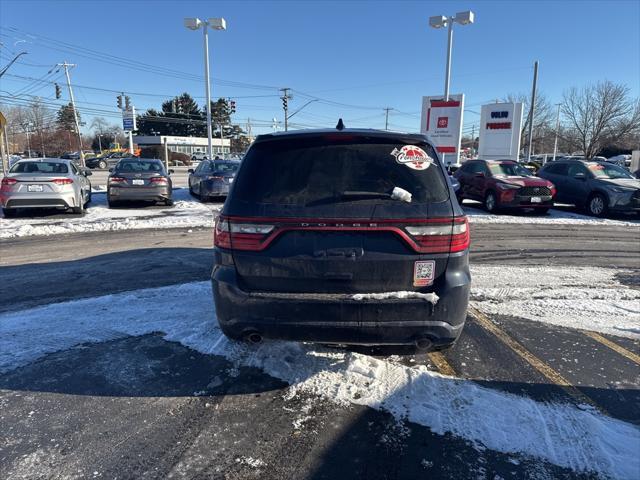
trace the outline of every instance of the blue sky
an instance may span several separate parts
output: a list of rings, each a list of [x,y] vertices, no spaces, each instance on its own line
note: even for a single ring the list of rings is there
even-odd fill
[[[226,17],[228,30],[210,33],[211,71],[213,81],[213,96],[238,96],[235,120],[243,125],[251,117],[255,132],[269,131],[272,117],[283,118],[277,87],[289,87],[293,90],[292,111],[309,101],[307,94],[329,101],[313,102],[291,120],[305,126],[333,126],[341,116],[348,126],[384,128],[384,107],[392,107],[390,122],[394,129],[418,131],[421,96],[442,94],[444,81],[446,31],[428,28],[428,16],[474,10],[477,22],[468,26],[455,25],[451,93],[465,92],[468,109],[478,111],[480,105],[511,93],[530,93],[533,61],[540,60],[539,88],[553,103],[560,100],[563,89],[607,79],[629,85],[634,96],[640,95],[640,1],[424,1],[420,2],[350,1],[225,2],[199,1],[60,1],[0,0],[0,65],[5,65],[14,52],[29,51],[0,81],[0,96],[12,96],[21,91],[60,105],[68,96],[65,88],[62,101],[55,101],[53,86],[16,78],[12,75],[64,82],[60,74],[46,76],[52,64],[65,60],[78,65],[72,72],[77,102],[88,124],[92,117],[89,107],[118,124],[114,93],[84,87],[128,91],[137,109],[158,108],[164,97],[187,91],[201,100],[204,95],[202,33],[184,29],[183,16]],[[172,76],[127,68],[119,58],[111,58],[112,65],[88,49],[122,58],[182,72]],[[465,113],[466,128],[479,121],[477,114]],[[77,47],[72,53],[49,38]]]

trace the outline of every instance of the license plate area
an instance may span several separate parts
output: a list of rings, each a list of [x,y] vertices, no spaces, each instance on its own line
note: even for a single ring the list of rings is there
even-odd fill
[[[133,179],[132,182],[133,185],[143,185],[145,184],[144,180],[140,179]]]
[[[30,192],[42,192],[43,190],[43,186],[41,185],[28,185],[27,189],[29,193]]]
[[[531,203],[542,203],[542,198],[538,196],[534,197],[530,197],[532,198],[530,199]]]

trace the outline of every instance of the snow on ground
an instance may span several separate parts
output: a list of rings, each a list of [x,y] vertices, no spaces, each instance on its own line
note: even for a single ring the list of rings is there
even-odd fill
[[[480,265],[472,267],[472,301],[476,307],[488,314],[510,315],[567,327],[596,331],[608,334],[640,339],[640,290],[622,284],[615,276],[635,273],[630,271],[592,267],[540,266]]]
[[[92,195],[92,201],[84,216],[80,216],[68,214],[68,218],[62,218],[59,214],[52,218],[47,216],[25,217],[13,219],[6,219],[0,215],[0,239],[33,236],[53,235],[71,233],[160,228],[208,227],[212,227],[215,213],[221,209],[222,204],[216,204],[202,203],[190,196],[187,189],[174,189],[174,207],[160,207],[150,206],[134,208],[128,208],[124,207],[112,209],[108,208],[105,191],[95,190]]]
[[[291,385],[289,395],[312,394],[340,405],[357,404],[390,412],[399,420],[406,420],[423,425],[440,435],[448,433],[472,442],[478,448],[539,458],[576,471],[590,471],[616,478],[633,478],[640,468],[640,429],[634,425],[608,417],[588,407],[579,407],[569,404],[540,403],[529,398],[483,387],[472,381],[443,376],[429,371],[423,366],[409,367],[357,353],[292,342],[266,341],[258,346],[229,341],[221,333],[211,303],[210,285],[204,282],[128,292],[56,304],[0,315],[0,373],[34,361],[48,353],[89,342],[101,342],[127,336],[163,332],[167,340],[177,342],[206,354],[223,355],[237,366],[253,366]]]
[[[622,216],[615,218],[597,218],[570,211],[565,208],[561,209],[550,209],[548,213],[544,215],[537,214],[534,212],[509,212],[498,214],[491,214],[483,210],[480,203],[466,200],[464,201],[463,208],[471,223],[486,224],[502,224],[506,223],[531,224],[552,224],[575,225],[610,225],[640,227],[640,219],[633,216]]]
[[[52,235],[70,233],[158,228],[212,227],[215,213],[222,208],[222,204],[203,204],[189,195],[187,189],[174,189],[175,206],[171,207],[145,207],[108,209],[106,199],[106,190],[102,185],[94,188],[93,199],[84,216],[66,214],[34,216],[12,219],[6,219],[0,213],[0,239],[33,236]],[[617,219],[599,219],[563,210],[551,209],[547,215],[542,216],[529,213],[519,213],[495,215],[481,210],[478,202],[465,201],[464,209],[471,223],[561,224],[590,225],[613,225],[635,227],[640,227],[640,221],[632,217]]]

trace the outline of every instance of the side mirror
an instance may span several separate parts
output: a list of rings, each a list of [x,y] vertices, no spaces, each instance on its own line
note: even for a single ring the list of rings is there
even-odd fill
[[[585,173],[579,172],[580,173],[576,173],[574,176],[575,179],[584,180],[586,179],[586,177]]]
[[[109,172],[112,173],[114,172],[114,168],[109,168]]]
[[[188,173],[192,174],[194,173],[194,169],[188,169]],[[170,170],[170,173],[172,173],[172,170]]]
[[[170,169],[169,168],[168,173],[171,174],[175,173],[175,170],[174,169]]]

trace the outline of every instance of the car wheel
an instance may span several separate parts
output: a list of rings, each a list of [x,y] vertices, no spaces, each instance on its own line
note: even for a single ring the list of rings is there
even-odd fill
[[[108,199],[108,207],[111,208],[116,208],[118,204],[116,203],[118,202],[114,201]]]
[[[93,192],[89,191],[86,196],[84,206],[85,209],[90,202],[91,202],[92,198],[92,193]]]
[[[172,199],[168,199],[164,201],[164,204],[167,206],[172,206],[174,203]]]
[[[607,201],[603,194],[598,193],[594,193],[589,199],[587,205],[587,209],[589,214],[593,216],[599,217],[604,216],[607,212]]]
[[[104,161],[100,161],[98,165],[99,168],[102,169],[106,169],[107,167],[107,163]]]
[[[191,184],[190,182],[188,187],[189,191],[189,192],[191,196],[195,196],[195,193]]]
[[[7,209],[3,208],[3,214],[5,218],[13,218],[17,216],[17,210],[13,209]]]
[[[495,193],[491,192],[488,192],[486,196],[485,195],[484,206],[485,210],[490,213],[495,213],[498,209],[497,203],[497,199]]]

